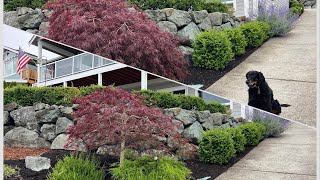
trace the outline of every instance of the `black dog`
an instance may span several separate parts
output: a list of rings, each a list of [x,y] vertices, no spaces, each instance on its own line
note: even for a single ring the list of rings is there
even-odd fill
[[[247,81],[246,79],[246,84],[247,84],[249,88],[248,93],[249,91],[249,101],[248,105],[251,106],[255,107],[259,109],[263,110],[279,115],[281,112],[281,107],[287,107],[291,105],[284,104],[280,104],[277,99],[276,101],[273,97],[273,92],[266,82],[264,77],[262,73],[257,71],[249,71],[246,75]]]

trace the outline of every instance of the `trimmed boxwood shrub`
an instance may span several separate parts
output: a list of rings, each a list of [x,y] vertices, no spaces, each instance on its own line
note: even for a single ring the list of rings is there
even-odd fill
[[[212,113],[220,112],[221,113],[226,114],[227,112],[227,107],[226,107],[220,103],[216,102],[214,102],[206,103],[202,98],[193,96],[177,94],[173,94],[169,92],[158,92],[150,90],[143,90],[139,91],[134,91],[132,92],[140,95],[144,97],[144,101],[147,106],[154,106],[162,108],[169,108],[180,107],[187,110],[195,109],[199,111],[208,110]]]
[[[202,138],[199,143],[199,148],[198,152],[200,160],[204,162],[212,163],[217,164],[227,164],[229,161],[235,154],[234,142],[230,133],[229,132],[222,129],[213,129],[207,131],[203,134]]]
[[[2,85],[4,85],[4,89],[9,88],[11,88],[17,86],[29,86],[25,83],[21,83],[13,82],[5,82],[4,80],[4,84]]]
[[[293,15],[297,14],[298,15],[302,14],[304,11],[304,5],[298,1],[296,0],[290,0],[289,2],[289,6],[291,11],[293,14]]]
[[[235,55],[239,56],[245,53],[246,45],[247,47],[247,42],[245,37],[242,32],[239,28],[234,28],[230,29],[226,29],[222,30],[227,34],[227,36],[231,43],[232,50]]]
[[[4,89],[4,104],[6,104],[14,102],[22,106],[32,106],[35,102],[40,102],[48,104],[63,105],[70,104],[73,98],[76,97],[80,96],[81,94],[79,89],[75,87],[41,87],[19,86],[14,86],[16,87],[8,88]]]
[[[52,170],[52,172],[49,172],[48,176],[48,180],[77,180],[79,179],[102,180],[105,178],[106,174],[104,167],[100,167],[100,162],[93,156],[85,155],[81,153],[80,154],[74,155],[69,155],[65,156],[61,161],[60,159]]]
[[[204,9],[208,11],[208,13],[217,12],[229,13],[230,11],[230,9],[228,5],[224,3],[223,3],[219,0],[212,0],[212,1],[207,3],[202,6],[205,6],[201,9]]]
[[[193,57],[193,66],[201,68],[219,70],[223,70],[226,66],[231,60],[234,55],[232,52],[232,45],[227,36],[224,32],[220,31],[210,30],[212,31],[203,32],[197,35],[195,40],[193,42],[194,51],[192,55]]]
[[[241,132],[245,137],[247,141],[246,140],[246,145],[249,146],[253,146],[257,145],[264,136],[266,130],[265,126],[259,123],[251,122],[253,123],[248,123],[242,124],[238,127],[241,131]]]
[[[227,131],[231,136],[234,142],[234,146],[236,153],[240,153],[244,151],[245,149],[245,145],[247,140],[246,139],[245,135],[243,134],[242,133],[241,129],[237,128],[226,128],[225,131]]]
[[[110,169],[113,179],[118,180],[163,180],[165,179],[184,180],[189,178],[192,172],[185,166],[183,162],[180,162],[168,157],[162,156],[164,157],[155,158],[148,156],[144,156],[131,160],[125,160],[123,165],[120,168],[118,163],[111,165],[114,167]]]
[[[247,47],[252,48],[258,47],[261,46],[264,40],[265,36],[265,34],[260,25],[259,22],[255,21],[251,21],[253,22],[250,22],[243,24],[240,28],[244,35],[247,41]]]
[[[285,130],[283,126],[279,121],[280,120],[272,119],[257,119],[253,120],[253,122],[257,122],[263,124],[266,128],[265,137],[276,137],[280,135]]]
[[[263,21],[257,21],[257,22],[260,26],[263,32],[264,32],[264,36],[263,39],[266,40],[269,38],[270,30],[271,30],[271,26],[267,23]]]
[[[4,0],[4,10],[7,11],[15,11],[17,7],[29,7],[34,9],[35,8],[42,8],[47,1],[48,0]]]

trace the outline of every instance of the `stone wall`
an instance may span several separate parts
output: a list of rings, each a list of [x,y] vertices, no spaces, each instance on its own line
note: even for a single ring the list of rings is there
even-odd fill
[[[42,103],[37,103],[33,106],[20,107],[16,104],[12,103],[4,106],[4,145],[10,147],[47,147],[53,149],[67,149],[64,147],[67,142],[69,136],[66,131],[68,127],[72,126],[76,123],[72,119],[72,113],[76,110],[77,106],[76,104],[70,107],[64,106],[49,105]],[[226,114],[216,113],[211,113],[208,111],[185,110],[180,108],[173,108],[169,109],[163,109],[164,113],[174,116],[174,122],[176,125],[176,131],[193,143],[185,143],[181,144],[170,137],[159,137],[159,141],[163,143],[169,148],[170,152],[183,159],[187,159],[195,155],[197,148],[197,139],[201,138],[201,134],[206,130],[217,128],[226,128],[238,126],[242,120],[238,120]],[[120,150],[119,144],[112,145],[106,145],[102,146],[97,149],[98,154],[118,155]],[[149,150],[139,153],[157,154],[165,152],[154,150]],[[76,150],[86,151],[86,147],[80,141]],[[76,148],[69,147],[68,150],[75,150]]]
[[[316,3],[318,1],[314,0],[299,0],[300,3],[304,4],[305,7],[317,8],[315,7],[317,6]]]

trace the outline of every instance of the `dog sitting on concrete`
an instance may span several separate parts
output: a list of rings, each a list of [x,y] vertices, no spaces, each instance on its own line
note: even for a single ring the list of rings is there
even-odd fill
[[[281,107],[287,107],[291,105],[285,104],[280,104],[273,96],[273,92],[267,83],[262,73],[257,71],[249,71],[246,75],[246,83],[249,88],[248,93],[249,91],[249,100],[248,105],[253,107],[273,113],[277,115],[281,114]]]

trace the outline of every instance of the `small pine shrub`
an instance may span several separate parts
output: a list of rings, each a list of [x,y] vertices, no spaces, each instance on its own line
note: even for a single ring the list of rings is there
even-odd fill
[[[230,160],[235,154],[234,142],[230,133],[229,132],[222,129],[213,129],[208,131],[207,131],[203,134],[202,138],[199,143],[199,149],[198,151],[199,157],[201,161],[216,164],[227,164]]]
[[[280,135],[285,130],[283,126],[279,121],[280,120],[272,119],[255,119],[257,120],[253,120],[253,122],[261,123],[262,124],[266,127],[266,131],[264,135],[266,137],[276,137]]]
[[[267,23],[263,21],[257,21],[257,22],[260,26],[263,32],[263,39],[266,40],[269,38],[270,30],[271,30],[271,26]]]
[[[234,146],[236,153],[240,153],[244,151],[245,150],[246,140],[247,142],[245,135],[243,134],[242,133],[241,129],[237,128],[228,128],[224,130],[227,131],[231,136],[234,142]]]
[[[80,92],[81,96],[84,96],[88,95],[97,90],[101,90],[105,87],[104,86],[96,85],[92,85],[88,86],[85,86],[79,87]]]
[[[265,130],[266,130],[264,126],[259,123],[247,123],[243,124],[238,127],[241,131],[241,132],[245,137],[247,141],[246,140],[246,145],[249,146],[256,146],[264,136]]]
[[[227,36],[230,41],[232,45],[232,50],[235,55],[239,56],[245,53],[245,49],[247,45],[247,42],[245,37],[242,32],[239,28],[234,28],[232,29],[224,29],[224,31],[227,35]]]
[[[163,180],[165,179],[184,180],[189,178],[192,172],[185,166],[183,162],[180,162],[168,157],[163,157],[155,158],[148,156],[144,156],[133,160],[125,160],[123,165],[119,168],[119,164],[113,164],[113,168],[110,169],[111,174],[113,179],[118,180]]]
[[[69,155],[65,156],[61,161],[60,159],[52,170],[52,172],[49,172],[48,176],[48,180],[77,180],[81,179],[86,180],[84,179],[97,180],[102,180],[106,177],[106,173],[103,167],[100,167],[100,162],[93,156],[85,155],[81,153],[80,154],[74,155]]]
[[[193,55],[193,66],[206,69],[223,70],[231,60],[234,55],[232,52],[232,45],[227,36],[224,32],[211,30],[212,31],[203,32],[197,35],[196,38],[193,43],[194,51],[192,55]]]
[[[264,40],[265,36],[263,30],[260,25],[259,22],[255,21],[251,21],[253,22],[250,22],[243,24],[240,28],[242,31],[247,41],[247,47],[251,48],[255,48],[261,46]]]

